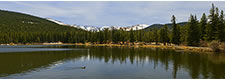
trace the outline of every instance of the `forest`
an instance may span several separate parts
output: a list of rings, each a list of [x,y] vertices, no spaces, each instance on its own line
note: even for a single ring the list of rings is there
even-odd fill
[[[145,44],[154,42],[155,44],[161,43],[165,45],[170,44],[180,45],[195,46],[204,46],[204,44],[214,41],[223,42],[225,41],[225,22],[223,10],[219,10],[213,3],[208,16],[204,12],[199,21],[197,16],[191,13],[189,18],[188,23],[182,26],[177,24],[175,14],[171,18],[171,22],[172,26],[171,28],[166,25],[163,27],[158,27],[150,28],[147,30],[134,30],[126,31],[122,29],[117,29],[112,27],[112,30],[105,28],[104,30],[96,31],[87,31],[80,29],[68,26],[62,26],[48,20],[30,15],[14,12],[0,10],[0,44],[16,43],[20,43],[24,44],[29,43],[40,43],[53,42],[74,43],[82,43],[105,44],[133,44],[136,42],[140,42]]]

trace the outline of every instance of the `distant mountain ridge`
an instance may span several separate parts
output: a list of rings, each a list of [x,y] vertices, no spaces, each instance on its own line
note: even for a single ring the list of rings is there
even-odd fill
[[[160,28],[164,26],[165,25],[167,25],[170,29],[172,26],[172,24],[171,23],[163,24],[154,24],[150,25],[146,24],[140,24],[129,26],[124,27],[120,26],[104,26],[100,27],[90,26],[73,25],[71,25],[65,24],[57,20],[52,19],[48,18],[46,19],[49,20],[58,24],[61,25],[71,26],[76,28],[81,29],[88,31],[97,31],[105,29],[110,29],[108,30],[117,29],[122,29],[126,31],[130,31],[131,29],[136,30],[143,30],[141,29],[146,30],[148,30],[152,28]],[[180,22],[176,24],[179,24],[177,25],[183,26],[188,23],[186,22]]]
[[[119,26],[106,26],[98,27],[92,26],[88,26],[74,25],[64,24],[63,22],[49,18],[45,18],[48,20],[57,24],[61,25],[70,26],[75,28],[82,29],[88,31],[97,31],[107,29],[111,30],[114,29],[124,29],[126,31],[130,31],[131,29],[136,30],[138,30],[145,29],[145,28],[150,26],[151,25],[143,24],[139,24],[125,27]]]
[[[106,26],[98,27],[90,26],[86,26],[74,25],[73,27],[79,28],[82,29],[89,31],[97,31],[107,29],[111,30],[114,29],[118,29],[116,30],[121,29],[122,29],[126,31],[130,31],[131,29],[135,30],[139,30],[144,29],[147,27],[149,27],[149,25],[145,24],[136,24],[138,25],[126,26],[128,27],[116,26]]]
[[[148,30],[152,28],[160,28],[164,26],[165,25],[169,26],[168,27],[168,28],[172,28],[172,24],[170,23],[166,23],[168,24],[153,24],[148,27],[147,27],[143,30]],[[187,22],[180,22],[176,24],[179,24],[177,25],[183,26],[189,23]]]
[[[57,31],[61,31],[61,29],[66,30],[72,31],[71,30],[72,27],[72,30],[77,30],[77,29],[81,30],[92,31],[97,31],[105,29],[110,29],[108,30],[117,29],[122,29],[126,31],[130,31],[131,29],[136,30],[148,30],[152,28],[160,28],[164,26],[164,24],[154,24],[150,25],[146,24],[140,24],[129,26],[101,26],[103,27],[88,26],[72,25],[66,24],[60,21],[50,18],[42,18],[34,16],[27,14],[16,12],[1,10],[0,11],[0,29],[3,31],[39,31],[53,31],[51,30]],[[181,23],[177,23],[182,26],[188,23],[186,22],[179,22]],[[172,24],[168,23],[168,27],[171,28]]]

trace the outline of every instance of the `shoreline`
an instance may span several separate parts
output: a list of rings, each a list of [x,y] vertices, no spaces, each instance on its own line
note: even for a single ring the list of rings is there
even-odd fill
[[[73,45],[88,46],[100,46],[115,47],[127,47],[142,48],[155,48],[166,49],[181,50],[187,51],[200,52],[214,52],[213,49],[212,49],[208,47],[197,47],[189,46],[185,46],[181,45],[183,46],[179,45],[181,46],[175,45],[168,46],[166,45],[155,45],[153,44],[139,45],[134,44],[136,45],[128,45],[120,44],[122,45],[118,44],[88,44],[76,43]]]
[[[142,48],[155,48],[166,49],[181,50],[187,51],[200,52],[214,52],[213,49],[212,49],[208,47],[195,47],[191,46],[177,45],[164,45],[148,44],[133,44],[135,45],[127,44],[98,44],[82,43],[29,43],[25,44],[3,44],[8,46],[21,45],[70,45],[85,46],[99,46],[114,47],[127,47]]]

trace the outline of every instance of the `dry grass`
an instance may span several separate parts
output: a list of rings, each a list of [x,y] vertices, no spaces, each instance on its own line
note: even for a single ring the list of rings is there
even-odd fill
[[[201,40],[199,45],[201,46],[199,47],[208,47],[209,46],[209,42]]]
[[[225,52],[225,43],[221,43],[220,46],[220,50],[223,52]]]
[[[213,48],[213,51],[218,52],[225,52],[225,43],[217,41],[213,40],[215,41],[210,42],[209,46],[212,50]]]
[[[186,46],[182,45],[184,46],[169,45],[159,45],[149,44],[135,43],[134,45],[130,44],[88,44],[90,43],[86,44],[87,43],[83,44],[81,43],[77,43],[74,45],[78,45],[93,46],[102,46],[117,47],[130,47],[141,48],[139,47],[144,48],[156,48],[167,49],[182,50],[192,51],[201,52],[212,52],[213,50],[211,48],[207,47],[196,47]]]

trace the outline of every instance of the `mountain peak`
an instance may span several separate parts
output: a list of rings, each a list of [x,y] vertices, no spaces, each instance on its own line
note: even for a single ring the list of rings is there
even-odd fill
[[[136,24],[138,25],[126,26],[128,27],[114,26],[104,26],[100,27],[88,26],[84,26],[74,25],[73,27],[79,28],[82,29],[89,31],[97,31],[107,29],[112,30],[113,28],[116,29],[122,29],[126,31],[130,31],[131,29],[136,30],[138,30],[145,29],[145,28],[150,26],[151,25],[143,24]]]

